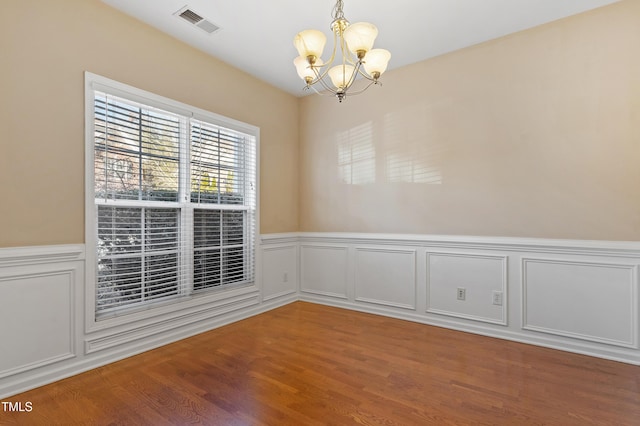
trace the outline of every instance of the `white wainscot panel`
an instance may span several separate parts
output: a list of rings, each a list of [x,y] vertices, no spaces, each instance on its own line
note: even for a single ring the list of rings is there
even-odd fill
[[[435,313],[491,323],[507,325],[507,257],[459,253],[427,252],[427,312]],[[458,289],[464,289],[464,300],[458,299]]]
[[[356,248],[356,257],[355,296],[356,301],[385,305],[399,308],[415,310],[416,304],[416,251],[403,249],[363,248]]]
[[[343,299],[347,299],[348,271],[348,251],[346,247],[337,246],[307,245],[301,245],[301,291],[314,294],[333,297]]]
[[[74,325],[74,291],[76,275],[75,270],[60,270],[52,271],[49,265],[38,265],[30,268],[30,272],[12,275],[11,268],[0,270],[0,334],[2,338],[0,358],[0,377],[8,376],[63,360],[75,356]]]
[[[263,300],[268,300],[297,292],[297,284],[298,280],[297,273],[297,245],[290,245],[288,246],[279,246],[263,248],[262,257],[262,274]]]
[[[637,348],[638,344],[638,337],[637,265],[579,262],[524,258],[522,262],[523,287],[523,328],[543,332],[614,345]]]

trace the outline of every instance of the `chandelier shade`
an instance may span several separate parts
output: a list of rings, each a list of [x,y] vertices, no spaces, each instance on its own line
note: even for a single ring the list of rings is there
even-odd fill
[[[321,58],[326,42],[326,38],[325,34],[318,30],[306,30],[297,34],[294,40],[294,44],[300,56],[307,58],[311,56],[317,58]]]
[[[294,59],[294,64],[296,68],[299,77],[306,81],[311,81],[315,78],[315,74],[308,62],[307,57],[301,56]],[[315,66],[322,66],[324,62],[320,59],[315,60]]]
[[[359,22],[352,24],[344,17],[343,8],[344,0],[337,0],[332,13],[333,20],[330,26],[333,36],[333,49],[330,57],[326,62],[321,58],[327,39],[324,33],[318,30],[303,30],[294,37],[294,44],[299,56],[293,60],[298,76],[306,83],[305,90],[311,89],[320,94],[329,93],[335,95],[341,103],[348,94],[353,95],[361,93],[372,85],[381,85],[379,78],[386,71],[391,55],[389,51],[384,49],[372,49],[379,30],[375,25],[365,22]],[[364,87],[360,86],[359,90],[352,90],[352,86],[357,79],[365,81]],[[316,86],[320,87],[321,91],[317,90]]]
[[[377,28],[372,24],[364,22],[359,22],[349,25],[344,31],[344,39],[350,51],[357,56],[362,53],[366,53],[372,49],[375,39],[378,34]]]
[[[328,73],[331,80],[334,86],[338,89],[342,89],[346,88],[349,84],[352,77],[354,75],[355,67],[351,65],[338,65],[329,69]]]
[[[390,52],[385,49],[372,49],[366,53],[363,64],[365,70],[369,76],[374,77],[377,73],[378,79],[381,74],[385,72],[389,61],[391,56]]]

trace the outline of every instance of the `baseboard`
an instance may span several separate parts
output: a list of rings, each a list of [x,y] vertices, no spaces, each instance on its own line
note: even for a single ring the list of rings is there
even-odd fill
[[[542,335],[536,336],[522,334],[506,330],[500,330],[474,323],[442,318],[427,317],[413,313],[399,312],[392,310],[378,307],[366,306],[345,301],[335,300],[315,296],[303,295],[299,300],[301,301],[351,310],[374,315],[378,315],[432,326],[494,338],[532,345],[614,361],[635,365],[640,365],[640,353],[632,353],[614,348],[603,348],[597,345],[581,342],[568,342],[563,339],[556,339]]]

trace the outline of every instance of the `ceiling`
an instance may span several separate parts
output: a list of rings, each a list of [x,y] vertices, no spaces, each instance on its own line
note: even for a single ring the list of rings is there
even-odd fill
[[[254,76],[296,96],[302,96],[304,83],[298,77],[292,62],[297,54],[292,42],[295,35],[305,29],[320,29],[327,35],[328,41],[323,57],[332,49],[329,26],[335,0],[101,0],[106,3]],[[388,69],[396,68],[602,6],[613,3],[620,0],[344,0],[344,15],[351,22],[367,21],[376,25],[380,31],[374,47],[386,48],[393,54]],[[221,29],[210,34],[175,15],[186,6]]]

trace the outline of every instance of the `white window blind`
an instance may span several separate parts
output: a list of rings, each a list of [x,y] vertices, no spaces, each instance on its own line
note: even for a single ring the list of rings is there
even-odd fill
[[[178,295],[183,279],[180,272],[180,244],[179,209],[157,209],[141,207],[120,207],[99,205],[97,210],[98,236],[97,293],[96,305],[99,312],[119,306],[137,304],[156,299]]]
[[[252,283],[254,279],[256,208],[256,136],[225,125],[218,115],[208,121],[199,114],[198,119],[142,102],[134,95],[129,100],[119,89],[117,97],[106,90],[94,90],[92,151],[94,168],[92,172],[95,226],[96,270],[95,289],[97,318],[171,299]]]
[[[181,143],[186,128],[187,118],[98,92],[95,97],[95,198],[164,201],[178,201],[180,156]]]
[[[192,203],[197,203],[199,207],[194,210],[194,290],[201,290],[219,285],[223,283],[243,282],[253,276],[253,251],[249,250],[248,237],[253,234],[255,223],[249,206],[255,205],[255,151],[251,149],[252,141],[245,135],[203,121],[191,120],[191,168],[190,181],[191,189],[190,198]],[[224,205],[226,209],[220,209],[217,205]]]

